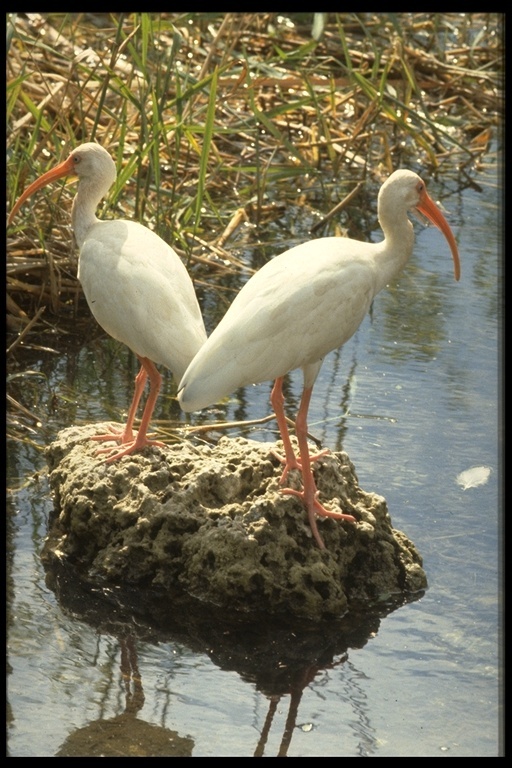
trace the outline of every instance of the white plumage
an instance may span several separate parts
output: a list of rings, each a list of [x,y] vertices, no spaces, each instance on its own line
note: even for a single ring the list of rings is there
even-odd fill
[[[107,458],[110,462],[156,442],[148,440],[147,431],[161,384],[161,377],[154,364],[162,364],[172,371],[178,382],[187,366],[207,337],[192,281],[177,253],[152,231],[138,223],[124,220],[102,221],[96,217],[96,208],[116,179],[115,165],[107,150],[95,143],[85,143],[74,150],[67,159],[40,177],[25,190],[10,213],[9,224],[25,200],[40,188],[63,176],[76,175],[80,181],[72,209],[72,227],[80,251],[78,276],[91,312],[104,330],[117,340],[127,345],[139,358],[141,368],[136,378],[134,395],[124,432],[94,436],[95,440],[113,440],[121,444],[121,448]],[[150,379],[150,390],[138,432],[134,436],[133,423],[148,375]],[[103,452],[111,453],[112,449],[107,448]]]
[[[417,174],[407,170],[400,170],[393,173],[381,187],[378,200],[378,216],[385,237],[381,243],[367,243],[344,238],[329,237],[313,240],[292,248],[264,265],[243,287],[216,328],[189,365],[179,385],[178,400],[185,411],[197,410],[219,401],[241,386],[275,379],[272,400],[285,450],[283,484],[290,469],[298,467],[302,471],[303,491],[283,490],[300,496],[308,510],[311,527],[319,546],[324,546],[316,525],[315,514],[354,521],[352,516],[330,511],[320,504],[311,470],[307,439],[307,412],[312,388],[325,355],[344,344],[355,332],[368,310],[374,297],[406,263],[413,251],[414,233],[406,212],[415,208],[429,218],[446,236],[452,252],[456,280],[460,273],[458,251],[453,235],[444,217],[428,195],[424,183]],[[295,368],[303,368],[305,389],[295,425],[301,455],[296,459],[290,442],[284,414],[281,378]]]

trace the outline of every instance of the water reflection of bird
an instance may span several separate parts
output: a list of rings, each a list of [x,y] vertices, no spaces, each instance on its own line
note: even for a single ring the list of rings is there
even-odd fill
[[[194,746],[193,739],[161,725],[148,722],[137,716],[144,706],[145,697],[138,665],[138,655],[135,638],[129,635],[119,638],[121,656],[120,663],[121,681],[115,681],[109,676],[105,681],[105,689],[109,683],[119,687],[119,682],[123,684],[125,691],[125,699],[124,710],[112,717],[103,717],[90,721],[84,726],[71,731],[55,756],[74,757],[149,757],[170,756],[191,757]],[[86,694],[82,693],[84,697],[82,704],[87,703]],[[109,664],[108,669],[112,671]]]
[[[296,468],[302,471],[303,490],[285,488],[282,492],[298,496],[307,508],[311,529],[320,549],[325,547],[317,528],[316,515],[355,522],[353,516],[327,509],[320,503],[310,464],[318,456],[310,456],[307,439],[307,416],[313,386],[325,355],[344,344],[357,330],[376,295],[406,263],[413,251],[414,231],[406,212],[416,208],[443,232],[451,248],[456,280],[460,275],[458,249],[448,223],[427,193],[425,185],[419,176],[409,170],[398,170],[382,184],[378,199],[378,217],[385,236],[382,242],[370,244],[345,238],[330,237],[313,240],[297,246],[274,258],[252,276],[239,293],[219,324],[191,362],[180,383],[178,397],[184,411],[198,410],[216,402],[240,387],[269,380],[275,381],[271,397],[285,452],[281,484],[285,483],[289,471]],[[304,380],[303,393],[296,421],[296,432],[300,452],[297,459],[291,444],[284,413],[283,376],[296,368],[302,368]]]
[[[72,209],[72,225],[76,241],[80,249],[78,276],[91,311],[101,327],[115,339],[127,345],[138,357],[141,367],[135,379],[135,390],[123,433],[115,432],[94,436],[95,440],[117,441],[121,447],[106,459],[110,462],[148,446],[161,444],[147,439],[147,432],[161,385],[162,378],[154,363],[165,365],[179,382],[187,366],[206,338],[205,328],[191,279],[184,265],[175,251],[153,232],[137,222],[122,220],[100,221],[95,214],[98,205],[116,179],[115,165],[107,150],[95,143],[85,143],[74,150],[68,158],[33,182],[18,199],[9,216],[9,223],[27,198],[42,187],[63,176],[76,175],[80,181]],[[133,425],[139,403],[149,376],[150,389],[138,431],[134,437]],[[99,452],[113,453],[114,448],[106,448]]]

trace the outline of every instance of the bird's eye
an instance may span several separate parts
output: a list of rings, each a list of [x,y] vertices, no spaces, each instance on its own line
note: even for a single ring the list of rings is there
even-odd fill
[[[423,182],[422,181],[418,182],[418,183],[416,188],[418,193],[422,193],[425,189],[425,186]]]
[[[73,158],[74,165],[75,164],[79,164],[81,160],[80,156],[79,155],[75,155]]]

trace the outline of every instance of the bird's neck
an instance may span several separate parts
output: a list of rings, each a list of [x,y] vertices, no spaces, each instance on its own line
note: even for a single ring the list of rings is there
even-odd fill
[[[397,219],[395,211],[388,211],[379,209],[379,221],[384,234],[384,240],[378,256],[378,274],[379,290],[385,287],[405,265],[412,254],[414,242],[414,233],[413,226],[406,214]]]
[[[104,192],[93,185],[89,185],[85,179],[82,179],[79,184],[77,193],[73,202],[71,215],[73,231],[78,247],[81,248],[87,236],[87,233],[92,226],[98,222],[96,215],[97,206],[104,195]]]

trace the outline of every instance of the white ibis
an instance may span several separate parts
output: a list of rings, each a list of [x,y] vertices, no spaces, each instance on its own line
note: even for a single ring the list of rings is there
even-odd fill
[[[181,407],[186,411],[201,409],[220,400],[239,387],[274,379],[271,399],[284,447],[282,486],[291,468],[302,471],[302,491],[284,487],[283,493],[297,495],[306,507],[312,532],[320,548],[325,548],[316,523],[316,515],[355,522],[354,516],[326,509],[319,501],[310,463],[319,456],[310,456],[307,438],[307,415],[313,386],[325,355],[344,344],[355,332],[365,316],[376,294],[387,285],[408,260],[413,250],[414,232],[406,212],[416,208],[443,232],[451,248],[456,281],[460,276],[459,254],[454,237],[446,220],[428,194],[424,183],[418,175],[408,170],[397,170],[387,179],[380,189],[378,200],[378,214],[385,240],[374,244],[338,237],[321,238],[301,244],[281,254],[263,266],[243,287],[216,328],[189,365],[178,387],[178,397]],[[303,369],[303,393],[295,424],[300,454],[296,459],[290,440],[285,417],[282,384],[284,375],[297,368]]]
[[[80,250],[78,276],[91,311],[102,328],[115,339],[127,345],[138,357],[141,367],[135,379],[135,390],[124,431],[94,436],[95,440],[115,441],[120,444],[119,450],[112,446],[97,453],[114,453],[107,458],[108,463],[139,450],[148,445],[162,445],[157,441],[148,440],[147,432],[161,385],[162,378],[155,365],[162,364],[171,370],[178,382],[187,366],[206,339],[206,332],[191,278],[176,252],[152,231],[137,222],[122,220],[99,220],[95,214],[98,205],[116,179],[116,166],[107,150],[95,143],[85,143],[73,150],[68,158],[33,182],[18,199],[9,216],[9,224],[27,198],[42,187],[64,176],[75,175],[79,180],[77,193],[72,206],[72,225],[76,241]],[[134,436],[133,423],[148,376],[150,381],[150,388],[138,431]]]

